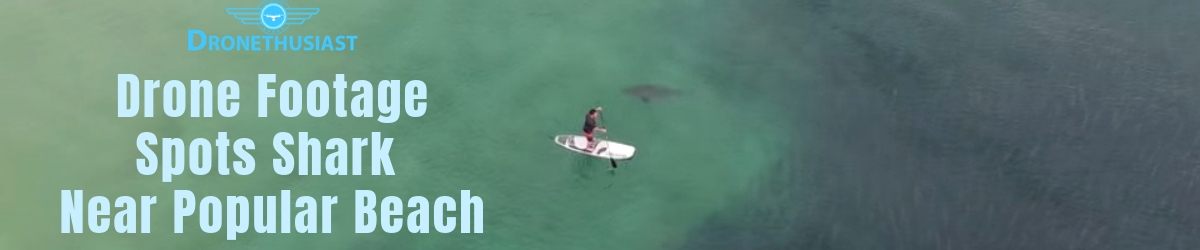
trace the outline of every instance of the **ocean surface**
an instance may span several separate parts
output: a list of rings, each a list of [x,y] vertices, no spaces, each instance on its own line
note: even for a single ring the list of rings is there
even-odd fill
[[[187,29],[201,29],[210,34],[259,35],[255,27],[240,25],[224,8],[257,6],[258,1],[55,1],[0,1],[0,59],[0,114],[1,165],[0,196],[7,204],[0,212],[0,249],[1195,249],[1200,246],[1198,146],[1197,64],[1196,2],[1046,1],[896,1],[884,3],[853,0],[665,1],[510,1],[288,1],[292,7],[319,7],[322,12],[284,35],[358,35],[354,52],[187,51]],[[285,117],[274,107],[267,118],[257,117],[256,76],[270,72],[282,80],[333,82],[334,74],[345,74],[346,80],[422,80],[429,86],[426,115],[382,124],[373,118]],[[181,234],[172,233],[171,191],[190,190],[198,196],[271,195],[290,189],[293,195],[337,195],[331,234],[241,234],[236,241],[225,241],[225,233],[204,234],[192,216]],[[353,193],[360,188],[394,196],[456,197],[464,189],[485,200],[484,234],[353,233]],[[117,118],[113,112],[115,75],[126,73],[148,80],[235,80],[241,84],[241,112],[234,118],[153,117]],[[321,139],[367,137],[374,131],[392,139],[393,176],[280,176],[271,172],[272,138],[277,132],[306,133]],[[250,176],[182,175],[170,183],[136,172],[136,136],[151,131],[160,137],[215,138],[218,132],[254,140],[257,170]],[[60,234],[61,191],[74,189],[93,195],[157,195],[150,234]],[[609,162],[567,152],[551,142],[554,135],[577,133],[587,109],[602,105],[609,139],[638,146],[638,157],[611,171]],[[678,90],[680,94],[645,103],[621,91],[642,83]]]
[[[742,5],[740,22],[754,24],[733,34],[773,36],[765,40],[731,42],[740,47],[783,52],[774,56],[791,58],[806,75],[798,80],[783,77],[769,78],[769,88],[808,100],[787,103],[785,114],[800,132],[793,134],[787,157],[778,160],[755,190],[736,199],[739,205],[720,211],[694,232],[680,249],[1195,249],[1200,247],[1200,154],[1195,153],[1200,142],[1197,94],[1198,33],[1193,30],[1197,2],[1045,1],[811,1],[763,1]],[[761,66],[762,73],[784,74]],[[743,60],[763,57],[747,53]]]

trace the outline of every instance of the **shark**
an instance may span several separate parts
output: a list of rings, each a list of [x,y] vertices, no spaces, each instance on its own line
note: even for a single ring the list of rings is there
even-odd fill
[[[678,95],[682,93],[680,90],[664,86],[651,84],[641,84],[627,87],[622,90],[622,93],[636,97],[644,103],[649,103],[656,100]]]

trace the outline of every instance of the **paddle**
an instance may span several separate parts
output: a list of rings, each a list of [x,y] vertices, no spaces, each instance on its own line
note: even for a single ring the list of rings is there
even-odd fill
[[[614,169],[618,167],[615,159],[613,159],[611,155],[611,151],[609,151],[605,150],[608,155],[610,160],[610,164]],[[609,133],[608,133],[606,128],[604,129],[605,137],[604,141],[608,142],[609,140]],[[601,127],[604,127],[603,116],[599,116],[599,120]]]

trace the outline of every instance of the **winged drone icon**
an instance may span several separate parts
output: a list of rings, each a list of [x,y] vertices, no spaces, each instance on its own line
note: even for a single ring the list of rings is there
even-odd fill
[[[320,12],[320,8],[295,8],[288,6],[286,2],[279,0],[266,0],[256,8],[227,8],[226,12],[234,17],[244,25],[257,26],[263,31],[268,34],[278,34],[284,32],[289,26],[296,25],[300,25]]]

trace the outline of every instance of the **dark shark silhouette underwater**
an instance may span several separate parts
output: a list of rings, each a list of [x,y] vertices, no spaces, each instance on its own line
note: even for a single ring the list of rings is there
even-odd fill
[[[634,86],[623,88],[622,93],[639,98],[643,103],[649,103],[681,94],[682,92],[679,90],[664,86],[649,84],[640,84]]]

